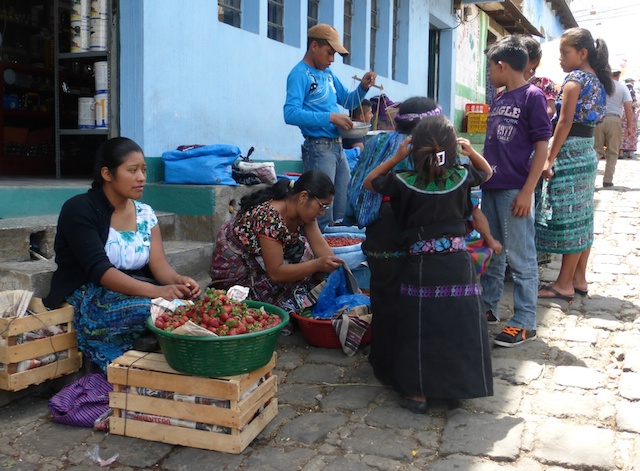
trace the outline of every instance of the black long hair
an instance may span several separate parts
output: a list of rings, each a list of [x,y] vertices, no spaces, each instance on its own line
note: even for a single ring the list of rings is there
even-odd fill
[[[93,172],[93,177],[92,188],[99,188],[103,186],[104,181],[102,177],[101,170],[103,167],[107,167],[110,173],[115,174],[118,167],[125,161],[125,157],[132,152],[139,152],[144,154],[140,146],[131,139],[124,137],[115,137],[103,142],[99,147],[96,154]]]
[[[312,170],[304,173],[294,182],[287,179],[281,179],[273,185],[267,188],[262,189],[242,197],[240,203],[240,211],[245,212],[254,207],[266,201],[273,200],[282,200],[288,196],[292,196],[306,190],[310,198],[314,198],[323,199],[335,195],[335,188],[330,178],[323,172],[316,170]]]
[[[429,182],[444,174],[446,170],[459,163],[457,137],[454,125],[447,117],[439,115],[423,118],[416,126],[412,133],[411,145],[413,149],[412,156],[414,168],[421,178]],[[444,163],[440,165],[437,158],[440,152],[444,152]]]
[[[562,34],[561,38],[565,39],[569,45],[579,51],[585,48],[588,53],[587,60],[596,73],[598,78],[604,87],[607,95],[612,95],[615,89],[612,73],[609,63],[609,55],[608,48],[604,40],[599,38],[594,41],[593,37],[590,31],[583,28],[575,27],[567,30]]]
[[[531,36],[527,35],[514,35],[519,38],[527,50],[528,54],[529,61],[540,61],[542,58],[542,49],[540,43]]]
[[[439,107],[436,101],[430,98],[421,96],[417,96],[406,99],[402,102],[398,108],[398,112],[396,116],[400,117],[410,115],[417,115],[422,113],[433,112]],[[414,120],[394,119],[395,123],[395,127],[397,131],[406,134],[410,134],[421,118],[417,116]]]

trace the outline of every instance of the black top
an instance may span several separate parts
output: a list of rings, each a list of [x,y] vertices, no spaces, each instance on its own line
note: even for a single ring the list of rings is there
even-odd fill
[[[65,202],[60,212],[55,239],[54,248],[56,255],[57,270],[53,274],[49,295],[42,302],[49,308],[58,308],[69,294],[87,282],[98,284],[106,271],[113,266],[106,255],[105,248],[109,232],[111,216],[114,210],[103,191],[99,188],[90,190],[86,193],[74,197]]]

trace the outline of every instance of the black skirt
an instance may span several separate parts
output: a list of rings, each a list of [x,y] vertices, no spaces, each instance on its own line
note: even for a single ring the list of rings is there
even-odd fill
[[[398,227],[390,209],[382,205],[382,219],[367,228],[367,238],[363,248],[367,254],[371,273],[372,335],[371,352],[369,358],[377,378],[384,383],[391,384],[403,396],[423,396],[427,398],[469,398],[493,395],[492,370],[487,325],[480,296],[480,289],[471,257],[466,251],[447,252],[425,255],[410,255],[397,243]]]

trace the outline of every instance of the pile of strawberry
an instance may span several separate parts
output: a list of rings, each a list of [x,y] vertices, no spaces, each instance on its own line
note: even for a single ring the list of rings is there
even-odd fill
[[[280,324],[282,319],[274,314],[267,313],[264,308],[256,309],[248,308],[244,303],[227,298],[226,291],[207,288],[202,299],[189,306],[182,306],[172,313],[166,312],[158,316],[155,322],[156,327],[170,332],[184,324],[189,320],[219,336],[232,336],[261,331]]]
[[[341,247],[360,244],[365,239],[356,237],[330,236],[332,237],[326,237],[326,241],[330,247]]]

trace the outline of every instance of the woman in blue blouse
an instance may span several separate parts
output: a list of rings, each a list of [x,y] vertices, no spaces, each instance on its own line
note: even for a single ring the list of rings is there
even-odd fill
[[[562,33],[560,45],[560,63],[563,71],[568,73],[563,85],[559,105],[558,120],[550,145],[547,164],[543,173],[542,185],[538,188],[536,215],[536,244],[539,252],[562,253],[562,265],[556,281],[539,289],[538,298],[556,298],[571,301],[576,293],[587,295],[586,267],[593,240],[595,182],[597,170],[597,163],[593,137],[595,125],[605,116],[606,94],[612,93],[614,85],[608,61],[608,48],[602,39],[594,40],[590,32],[582,28],[572,28]]]

